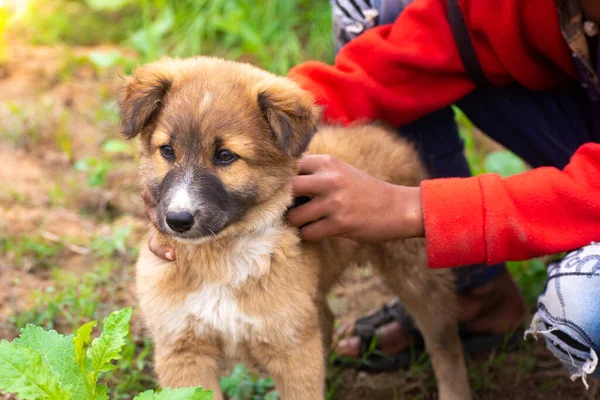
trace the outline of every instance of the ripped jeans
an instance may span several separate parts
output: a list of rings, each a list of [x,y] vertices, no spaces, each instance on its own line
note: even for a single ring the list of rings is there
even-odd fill
[[[586,78],[582,76],[582,82],[575,81],[548,91],[533,92],[517,84],[500,87],[479,88],[455,103],[481,131],[516,154],[533,167],[550,166],[562,169],[580,146],[588,142],[600,142],[600,104],[582,88]],[[581,377],[587,388],[586,377],[600,377],[600,368],[596,369],[600,352],[600,245],[592,244],[569,254],[561,261],[550,265],[544,292],[538,299],[538,310],[527,333],[536,337],[543,336],[549,349],[571,372],[573,378]],[[470,170],[464,155],[464,150],[451,107],[446,107],[399,128],[399,134],[408,138],[415,143],[432,177],[470,177]],[[380,24],[392,23],[412,0],[332,0],[335,47],[338,50],[366,30]],[[476,265],[454,269],[459,291],[475,287],[493,279],[503,271],[504,264],[494,266]]]
[[[543,293],[538,298],[538,310],[534,316],[529,330],[525,331],[525,336],[544,336],[547,346],[571,373],[572,380],[581,377],[587,388],[586,376],[600,377],[600,371],[597,367],[600,350],[600,244],[596,243],[572,252],[560,261],[551,264],[548,269],[548,275]]]

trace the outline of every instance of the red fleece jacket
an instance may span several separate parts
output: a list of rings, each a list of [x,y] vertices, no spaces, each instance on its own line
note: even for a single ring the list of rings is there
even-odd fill
[[[540,168],[505,179],[491,173],[476,177],[428,180],[421,184],[428,256],[430,267],[444,267],[485,262],[490,264],[508,260],[519,260],[573,249],[600,240],[600,144],[586,144],[579,149],[564,170]],[[315,95],[318,102],[325,107],[325,118],[330,122],[350,123],[359,120],[382,119],[398,126],[453,103],[473,90],[474,84],[465,73],[446,16],[446,0],[415,0],[394,23],[370,29],[341,49],[334,66],[313,62],[307,62],[291,70],[288,76]],[[488,78],[497,86],[516,81],[533,90],[543,90],[576,78],[571,53],[561,34],[554,0],[460,0],[460,5],[480,62]]]

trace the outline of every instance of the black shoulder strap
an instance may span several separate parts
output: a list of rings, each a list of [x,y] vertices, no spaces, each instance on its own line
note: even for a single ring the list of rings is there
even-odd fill
[[[479,62],[474,48],[461,10],[457,0],[447,0],[447,10],[448,18],[454,39],[458,49],[460,57],[465,68],[466,72],[478,87],[485,86],[492,86],[487,78]]]

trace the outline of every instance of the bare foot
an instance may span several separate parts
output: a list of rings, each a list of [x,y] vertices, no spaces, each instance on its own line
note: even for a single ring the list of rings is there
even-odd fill
[[[458,294],[458,319],[474,331],[483,333],[496,334],[502,334],[517,328],[524,320],[527,314],[527,309],[518,285],[506,270],[501,276],[482,286]],[[410,344],[410,338],[398,321],[394,321],[377,329],[378,345],[382,352],[389,355],[397,354],[408,348]],[[339,341],[337,348],[338,354],[349,357],[360,357],[360,339],[354,336]]]

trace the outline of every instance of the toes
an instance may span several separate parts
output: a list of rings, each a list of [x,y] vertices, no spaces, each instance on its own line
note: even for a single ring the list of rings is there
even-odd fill
[[[344,339],[339,342],[337,346],[337,350],[338,354],[342,356],[353,357],[358,357],[360,352],[360,339],[357,337],[353,337]]]

